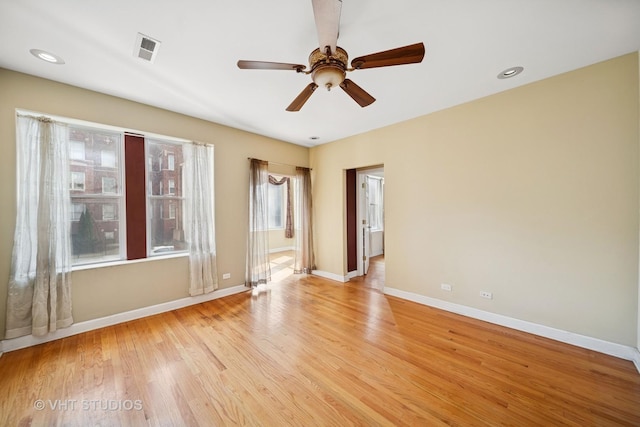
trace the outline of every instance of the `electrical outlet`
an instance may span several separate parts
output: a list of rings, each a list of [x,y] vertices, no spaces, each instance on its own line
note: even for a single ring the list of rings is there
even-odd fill
[[[230,273],[227,273],[223,274],[222,278],[225,279],[229,279],[231,278],[231,274]]]
[[[481,297],[484,298],[488,299],[492,299],[493,296],[491,292],[483,291],[481,291],[480,294]]]
[[[452,286],[449,284],[442,283],[441,285],[441,289],[447,291],[452,291]]]

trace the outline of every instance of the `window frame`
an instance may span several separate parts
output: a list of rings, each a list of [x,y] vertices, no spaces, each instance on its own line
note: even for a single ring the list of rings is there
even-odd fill
[[[126,225],[123,221],[125,209],[123,185],[124,181],[123,169],[119,166],[124,164],[123,142],[124,138],[122,130],[107,126],[64,118],[56,118],[56,120],[67,124],[70,129],[97,134],[112,134],[108,138],[117,138],[114,144],[120,144],[119,148],[114,150],[115,162],[115,167],[102,168],[102,155],[103,149],[99,149],[99,154],[93,156],[93,160],[87,158],[87,140],[83,141],[85,157],[84,161],[69,158],[70,162],[70,186],[73,186],[73,174],[82,174],[84,178],[84,185],[82,190],[76,189],[70,189],[69,194],[71,204],[84,204],[84,213],[90,212],[88,207],[93,204],[99,204],[99,218],[94,211],[93,221],[100,223],[114,221],[118,223],[114,229],[118,236],[118,250],[115,257],[105,257],[96,261],[90,257],[84,258],[79,254],[77,258],[72,255],[72,269],[79,268],[88,268],[107,263],[120,262],[125,259],[126,253],[122,246],[125,241]],[[99,179],[100,188],[87,188],[87,172],[89,168],[95,187],[95,180]],[[114,192],[104,192],[104,178],[115,180]],[[113,218],[105,218],[104,211],[106,204],[114,205]],[[72,170],[80,167],[86,168],[83,172]],[[118,190],[118,181],[123,188]],[[116,170],[115,177],[111,174]],[[80,222],[80,218],[76,221],[70,223]],[[105,169],[109,175],[105,176]],[[101,229],[96,232],[103,233]]]
[[[15,109],[15,114],[36,115],[43,115],[66,125],[70,128],[79,128],[98,133],[102,132],[118,134],[120,139],[115,143],[120,146],[115,152],[115,168],[110,165],[104,166],[102,162],[102,153],[98,154],[97,161],[87,158],[86,141],[74,140],[69,140],[70,145],[75,142],[76,148],[74,156],[70,150],[68,156],[70,168],[69,170],[70,224],[78,223],[79,219],[74,213],[74,205],[83,206],[82,211],[86,210],[91,203],[100,203],[109,199],[121,199],[116,203],[115,216],[119,222],[117,229],[111,230],[98,230],[98,232],[115,233],[120,244],[117,259],[94,259],[89,262],[82,262],[72,261],[72,270],[82,270],[111,265],[125,264],[134,259],[159,259],[151,253],[151,249],[145,251],[142,257],[131,258],[128,244],[132,239],[130,231],[132,227],[128,217],[127,200],[128,183],[126,167],[129,159],[126,154],[126,135],[136,135],[142,137],[145,147],[148,140],[156,140],[181,145],[192,141],[165,135],[160,135],[150,132],[142,132],[125,128],[81,120],[44,113],[20,109]],[[87,193],[87,179],[94,179],[88,177],[85,171],[79,171],[73,169],[91,167],[103,172],[115,169],[119,170],[116,182],[116,194],[108,193],[102,193],[102,187],[95,193]],[[147,170],[153,168],[146,164],[147,160],[144,154],[140,161],[135,163],[135,167],[144,170],[143,175],[145,179],[141,185],[144,208],[143,233],[147,234],[148,222],[146,207]],[[159,255],[166,257],[184,256],[189,253],[185,251],[165,252]],[[76,176],[75,182],[80,185],[80,177],[83,177],[81,188],[73,188],[72,172]],[[80,143],[82,143],[84,158],[80,158]],[[101,219],[97,218],[93,220],[100,223]],[[174,157],[174,170],[177,165]]]
[[[100,167],[104,168],[117,169],[119,164],[118,159],[116,153],[112,150],[106,150],[102,149],[100,152]],[[114,165],[110,164],[110,157],[111,153],[113,156],[113,164]],[[109,162],[105,162],[105,159],[109,159]],[[108,152],[109,156],[105,156]]]
[[[368,221],[371,228],[371,232],[375,232],[384,231],[384,178],[373,175],[366,175],[367,183],[367,190],[369,193],[367,197],[369,205],[368,210],[369,216]],[[372,191],[376,193],[376,203],[372,202],[371,198],[373,183],[376,182],[375,189]],[[375,221],[371,218],[376,218]]]
[[[177,225],[179,219],[176,214],[180,206],[182,210],[181,218],[184,219],[184,190],[180,191],[181,195],[177,193],[177,187],[175,179],[182,173],[177,171],[175,160],[175,156],[178,150],[183,150],[182,143],[158,137],[146,138],[144,150],[146,159],[145,163],[154,163],[150,150],[152,144],[176,146],[173,151],[166,151],[169,149],[163,149],[162,154],[158,158],[158,171],[152,169],[145,172],[145,180],[147,188],[145,188],[147,216],[145,225],[147,246],[146,250],[147,254],[147,258],[151,258],[173,254],[184,254],[188,252],[187,249],[179,249],[165,250],[169,245],[159,245],[153,246],[154,237],[153,234],[154,228],[151,221],[164,221],[175,220]],[[173,179],[166,178],[166,186],[162,178],[159,182],[158,194],[154,195],[152,189],[148,188],[153,185],[153,180],[150,174],[155,172],[161,174],[167,172],[177,174]],[[173,169],[168,168],[163,168],[165,156],[168,159],[170,154],[173,158]],[[154,213],[154,202],[160,202],[158,216],[156,217]],[[173,217],[172,218],[171,202],[175,203],[174,207]],[[180,228],[184,234],[184,224],[182,223]],[[182,176],[179,177],[180,182],[184,182]],[[168,160],[166,165],[169,166]]]
[[[69,189],[71,192],[86,192],[86,174],[85,172],[75,171],[70,171],[70,178],[69,185],[70,185]],[[74,176],[79,176],[81,175],[82,177],[82,188],[75,188],[75,186],[76,182],[80,182],[74,179]],[[69,194],[73,195],[73,193]]]
[[[117,187],[117,179],[116,177],[106,176],[102,176],[101,179],[101,193],[104,194],[118,194]],[[106,191],[107,186],[105,186],[105,181],[108,181],[107,180],[111,181],[112,180],[113,181],[113,185],[107,188],[114,190],[112,191]]]
[[[77,222],[79,221],[82,214],[86,208],[86,204],[84,203],[74,203],[72,199],[71,205],[72,205],[70,212],[71,216],[71,222]],[[76,207],[80,207],[80,213],[76,212]],[[76,217],[76,213],[78,213],[77,218]]]
[[[286,226],[287,204],[287,199],[286,184],[278,185],[272,184],[268,181],[267,194],[267,204],[268,208],[267,217],[267,231],[274,231],[285,230]],[[271,220],[271,216],[272,202],[271,194],[272,189],[280,192],[281,196],[281,213],[280,218],[281,226],[272,226]],[[288,177],[291,181],[293,178],[287,175],[269,174],[279,181],[283,178]]]
[[[86,153],[85,149],[86,143],[83,141],[69,141],[69,160],[73,162],[73,161],[82,162],[86,161]],[[80,157],[74,156],[74,153],[79,153],[80,151],[82,152],[82,156]],[[77,146],[82,146],[82,150],[78,150],[74,149],[74,146],[79,147]]]
[[[118,217],[116,213],[117,209],[116,210],[116,205],[109,203],[105,203],[100,206],[102,206],[101,211],[102,209],[102,216],[101,220],[104,221],[115,221]],[[105,217],[105,208],[108,208],[106,207],[112,208],[109,217]]]

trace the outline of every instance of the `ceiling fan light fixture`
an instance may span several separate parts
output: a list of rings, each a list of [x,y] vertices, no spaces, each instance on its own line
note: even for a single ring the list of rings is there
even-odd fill
[[[329,64],[327,65],[321,65],[317,67],[313,70],[312,77],[313,81],[320,87],[324,87],[329,90],[334,87],[338,87],[344,80],[346,74],[344,70],[334,65]]]
[[[522,66],[514,66],[516,67],[511,67],[503,71],[497,75],[498,80],[499,79],[505,79],[513,77],[521,73],[524,69]]]
[[[311,75],[312,79],[315,84],[328,90],[341,85],[346,76],[346,65],[348,61],[347,51],[337,46],[333,54],[316,49],[310,54],[309,59],[311,70]]]

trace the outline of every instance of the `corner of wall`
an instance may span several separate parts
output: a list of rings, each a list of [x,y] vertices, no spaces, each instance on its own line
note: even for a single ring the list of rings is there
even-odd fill
[[[637,338],[636,347],[639,353],[634,362],[640,373],[640,254],[639,259],[638,267],[639,271],[638,276],[638,297],[637,320]],[[640,49],[637,53],[638,67],[637,69],[638,73],[638,138],[638,145],[640,148]],[[640,205],[638,214],[640,219]]]

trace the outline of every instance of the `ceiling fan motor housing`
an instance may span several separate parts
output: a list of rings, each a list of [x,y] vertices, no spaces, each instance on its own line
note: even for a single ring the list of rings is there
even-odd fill
[[[328,91],[333,87],[339,86],[345,80],[348,57],[346,50],[336,46],[336,50],[333,54],[329,55],[319,49],[312,51],[309,57],[309,62],[311,70],[311,76],[314,83],[321,87],[325,87]]]

